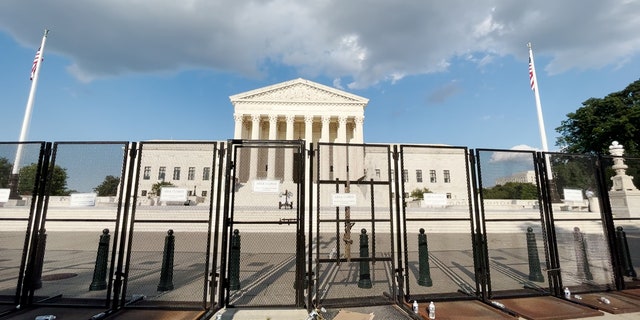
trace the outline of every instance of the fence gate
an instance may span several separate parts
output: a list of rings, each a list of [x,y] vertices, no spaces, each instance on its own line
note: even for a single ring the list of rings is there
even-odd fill
[[[226,179],[222,243],[221,272],[222,277],[221,294],[227,307],[254,307],[263,306],[304,307],[304,273],[305,241],[304,231],[305,193],[305,141],[230,140],[227,149]]]
[[[313,268],[310,273],[314,276],[312,298],[317,303],[326,306],[369,305],[379,303],[387,303],[396,293],[395,277],[393,216],[392,153],[389,145],[364,145],[319,143],[314,153],[315,161],[313,184],[315,204],[312,227],[310,231],[312,255],[310,259]]]
[[[427,301],[435,299],[476,298],[480,292],[478,277],[481,272],[477,269],[478,247],[474,245],[477,233],[473,223],[472,194],[468,149],[461,147],[436,147],[401,145],[400,150],[400,169],[397,177],[401,180],[402,211],[404,266],[404,289],[406,301]]]
[[[552,225],[544,216],[544,206],[551,194],[545,199],[541,193],[544,187],[540,185],[539,155],[532,151],[513,151],[477,149],[476,154],[480,199],[485,248],[486,252],[483,255],[484,263],[487,267],[487,285],[489,298],[550,294],[551,281],[548,277],[546,270],[555,270],[553,241],[549,242],[549,237],[553,235]],[[516,187],[512,182],[527,182]],[[504,200],[508,193],[513,199]]]
[[[127,228],[126,248],[122,248],[126,261],[117,265],[123,265],[124,270],[117,272],[126,275],[122,289],[121,305],[128,308],[147,307],[153,306],[167,308],[204,310],[209,307],[211,243],[212,233],[216,228],[213,224],[214,185],[218,151],[216,142],[141,142],[138,151],[132,210],[129,220],[124,222]],[[187,180],[187,187],[177,188],[172,182],[184,186]]]
[[[33,222],[40,219],[37,213],[41,208],[43,198],[38,195],[39,186],[38,179],[44,161],[48,162],[48,157],[45,158],[45,150],[50,153],[51,144],[42,143],[0,143],[0,236],[1,240],[0,273],[0,315],[13,309],[16,305],[26,303],[20,300],[23,289],[28,292],[32,286],[30,278],[25,280],[25,271],[29,252],[35,253],[35,246],[37,239],[34,235],[38,225]],[[29,169],[20,169],[28,166]]]

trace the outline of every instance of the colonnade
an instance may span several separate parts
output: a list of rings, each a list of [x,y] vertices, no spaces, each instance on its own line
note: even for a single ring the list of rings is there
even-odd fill
[[[311,142],[348,143],[359,144],[363,143],[363,116],[343,115],[333,116],[304,114],[300,115],[290,114],[248,114],[234,113],[235,122],[234,139],[267,140],[290,140],[305,139],[307,150]],[[259,152],[251,152],[251,158],[249,168],[249,179],[258,177],[269,179],[283,178],[286,182],[291,180],[292,170],[281,170],[284,176],[277,176],[277,169],[279,165],[285,168],[293,168],[293,150],[287,149],[283,151],[283,162],[279,161],[276,149],[268,149],[265,161]],[[266,176],[261,176],[258,172],[260,168],[265,168]]]

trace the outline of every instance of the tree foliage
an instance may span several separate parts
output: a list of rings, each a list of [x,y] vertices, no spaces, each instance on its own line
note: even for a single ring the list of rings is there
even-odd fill
[[[556,144],[569,153],[594,154],[608,154],[608,147],[613,141],[617,141],[625,147],[625,155],[636,156],[640,155],[640,80],[636,80],[621,91],[612,93],[603,98],[591,98],[583,102],[581,107],[574,112],[567,114],[567,119],[562,121],[560,126],[555,130],[562,135],[557,140]]]
[[[493,187],[487,188],[483,188],[483,199],[508,199],[529,200],[533,200],[538,199],[538,195],[537,188],[534,184],[529,183],[513,182],[508,182],[503,185],[497,185]]]
[[[102,183],[93,189],[97,194],[97,196],[115,196],[117,193],[118,187],[120,183],[120,178],[111,175],[107,175]]]
[[[67,174],[66,169],[56,165],[53,169],[49,183],[48,190],[50,196],[64,196],[69,195],[72,191],[67,189]],[[32,194],[36,179],[37,168],[37,164],[33,163],[20,169],[19,173],[18,192],[22,195],[30,195]]]
[[[432,193],[429,189],[425,187],[426,188],[417,188],[413,190],[410,194],[410,197],[417,200],[422,200],[424,196],[422,195],[425,193]]]
[[[0,157],[0,188],[8,188],[11,174],[12,170],[12,165],[7,158],[2,157],[1,159]]]

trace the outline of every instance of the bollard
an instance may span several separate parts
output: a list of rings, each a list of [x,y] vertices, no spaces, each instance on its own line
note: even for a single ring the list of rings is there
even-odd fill
[[[366,233],[366,229],[362,228],[360,236],[360,256],[361,260],[359,266],[359,275],[358,288],[372,288],[372,285],[370,277],[370,270],[368,258],[369,256],[369,251],[368,236]]]
[[[171,229],[169,229],[165,238],[165,242],[163,254],[162,265],[160,279],[159,283],[157,287],[157,291],[168,291],[174,289],[173,280],[173,268],[174,258],[175,238],[173,234],[175,232]]]
[[[89,289],[91,291],[103,290],[107,288],[106,277],[107,272],[108,254],[109,250],[108,248],[110,241],[109,229],[105,228],[102,232],[102,234],[99,239],[99,241],[97,253],[92,282]]]
[[[240,275],[240,260],[241,238],[239,234],[239,230],[235,229],[231,238],[231,244],[229,258],[229,290],[239,290],[240,288],[239,273]]]
[[[544,278],[541,272],[540,262],[537,247],[535,236],[532,227],[528,227],[526,237],[527,241],[527,245],[529,265],[529,275],[528,280],[538,282],[543,282]]]
[[[424,286],[431,287],[432,285],[432,279],[431,279],[429,262],[427,237],[423,228],[419,228],[418,242],[419,264],[419,276],[418,283],[420,286]]]
[[[577,277],[580,279],[593,280],[593,276],[590,271],[588,260],[586,244],[584,238],[584,234],[581,232],[579,227],[574,227],[574,232],[575,252],[577,268]]]
[[[33,277],[31,283],[31,287],[34,289],[40,289],[42,286],[42,280],[41,280],[43,269],[44,260],[47,238],[46,229],[41,229],[38,234],[37,238],[36,259],[35,257]]]
[[[618,254],[623,267],[624,276],[636,278],[637,275],[634,269],[629,250],[626,234],[621,226],[616,227],[616,237],[618,244]]]

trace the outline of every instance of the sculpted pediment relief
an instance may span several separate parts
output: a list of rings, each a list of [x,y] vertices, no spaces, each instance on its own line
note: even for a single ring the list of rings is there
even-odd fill
[[[250,101],[254,102],[267,101],[272,102],[276,101],[289,102],[322,102],[345,103],[362,103],[366,104],[369,100],[343,91],[322,85],[303,79],[294,80],[255,90],[235,95],[229,98],[233,101]]]

